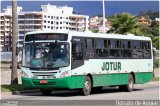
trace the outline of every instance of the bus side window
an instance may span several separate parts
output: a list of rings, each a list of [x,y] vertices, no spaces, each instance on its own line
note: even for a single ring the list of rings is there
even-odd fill
[[[83,65],[84,65],[83,54],[83,45],[81,41],[73,41],[72,44],[72,58],[71,65],[71,69],[74,69]]]
[[[85,38],[85,58],[94,58],[95,56],[95,52],[94,45],[95,47],[94,39],[87,38],[86,40]]]
[[[83,59],[82,50],[82,44],[80,43],[72,43],[72,58],[75,60],[82,60]]]

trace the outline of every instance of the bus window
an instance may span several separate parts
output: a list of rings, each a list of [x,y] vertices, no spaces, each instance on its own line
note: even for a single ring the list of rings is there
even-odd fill
[[[73,43],[72,46],[72,55],[73,59],[79,60],[83,59],[82,51],[82,47],[81,43]]]
[[[150,48],[149,44],[150,46],[149,42],[142,42],[142,45],[141,45],[143,53],[143,58],[150,58],[151,57]]]
[[[97,58],[102,57],[106,57],[106,53],[104,49],[104,39],[96,39],[96,56]]]
[[[121,41],[120,40],[116,40],[116,48],[121,48]]]
[[[104,40],[102,39],[97,39],[96,42],[96,48],[104,48]]]
[[[139,41],[133,41],[133,56],[132,54],[133,58],[142,58],[143,56],[142,55],[141,42]]]
[[[116,58],[119,57],[117,58],[121,57],[121,49],[117,48],[120,47],[121,47],[120,44],[120,42],[115,40],[109,40],[108,45],[110,42],[111,46],[110,45],[111,49],[109,51],[109,56],[112,58]]]
[[[124,40],[123,42],[122,40],[122,49],[123,47],[122,53],[122,57],[127,57],[125,58],[132,57],[131,43],[131,41]]]
[[[73,69],[78,67],[84,64],[83,55],[83,46],[81,42],[72,42],[72,57],[71,68]]]
[[[111,40],[111,48],[115,48],[116,45],[115,40]]]
[[[86,44],[85,53],[85,57],[88,58],[94,58],[95,56],[95,51],[94,47],[95,43],[94,45],[94,39],[85,39],[85,46]]]
[[[85,40],[86,46],[87,48],[91,48],[94,47],[94,39],[87,39]]]

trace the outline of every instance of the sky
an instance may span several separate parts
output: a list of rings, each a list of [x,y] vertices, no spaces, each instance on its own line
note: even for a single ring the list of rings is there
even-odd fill
[[[62,6],[66,5],[74,8],[74,11],[83,15],[89,15],[90,17],[94,16],[98,14],[102,14],[102,1],[71,1],[67,0],[63,1],[56,1],[52,0],[48,1],[37,1],[24,1],[20,0],[22,1],[18,1],[18,6],[22,6],[23,7],[23,11],[40,11],[42,5],[48,4],[48,3],[53,5]],[[106,15],[108,16],[113,15],[119,13],[126,12],[130,13],[134,15],[136,15],[141,11],[145,11],[150,10],[155,11],[159,11],[159,2],[154,0],[155,1],[105,1],[105,7]],[[12,6],[11,1],[7,1],[3,0],[1,2],[1,9],[6,8],[8,6]]]

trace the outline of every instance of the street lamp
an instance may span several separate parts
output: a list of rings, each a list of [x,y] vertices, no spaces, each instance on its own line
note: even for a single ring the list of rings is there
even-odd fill
[[[105,0],[102,0],[103,10],[103,33],[105,33]]]

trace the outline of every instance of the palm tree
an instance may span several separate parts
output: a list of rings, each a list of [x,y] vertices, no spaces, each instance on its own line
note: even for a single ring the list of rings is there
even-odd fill
[[[141,31],[140,32],[139,24],[137,20],[136,16],[130,15],[132,14],[124,13],[120,13],[122,14],[117,14],[117,15],[113,17],[112,22],[112,29],[109,31],[113,33],[125,34],[129,34],[129,33],[133,34],[140,35]]]

